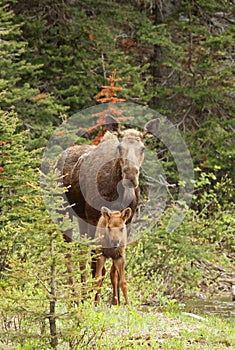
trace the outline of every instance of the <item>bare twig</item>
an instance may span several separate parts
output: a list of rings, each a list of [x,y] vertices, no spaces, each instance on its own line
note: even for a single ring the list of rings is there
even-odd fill
[[[102,63],[103,75],[106,80],[107,77],[105,65],[105,60],[104,55],[102,52],[101,55]]]

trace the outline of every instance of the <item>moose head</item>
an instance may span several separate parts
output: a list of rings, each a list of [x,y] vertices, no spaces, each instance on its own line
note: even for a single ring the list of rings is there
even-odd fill
[[[119,142],[117,146],[117,158],[119,159],[122,173],[122,185],[126,188],[137,188],[139,184],[139,171],[144,159],[144,154],[145,148],[144,144],[145,140],[148,136],[156,135],[159,125],[159,118],[151,120],[145,124],[143,131],[139,131],[134,129],[128,129],[124,131],[120,131],[119,127],[119,123],[109,114],[106,118],[106,122],[111,126],[112,130],[115,130],[118,138]]]

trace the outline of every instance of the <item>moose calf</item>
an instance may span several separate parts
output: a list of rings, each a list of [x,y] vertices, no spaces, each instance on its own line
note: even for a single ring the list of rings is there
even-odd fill
[[[127,283],[125,279],[125,273],[124,269],[125,261],[125,251],[127,240],[127,233],[126,222],[130,217],[132,213],[130,207],[126,208],[121,211],[112,211],[105,207],[101,207],[101,215],[97,225],[96,234],[97,244],[101,245],[96,252],[101,255],[97,256],[96,265],[96,286],[98,290],[95,297],[95,304],[98,304],[100,300],[101,287],[105,273],[105,264],[106,258],[112,258],[113,262],[110,273],[111,281],[113,289],[113,294],[112,305],[119,305],[120,302],[119,297],[119,292],[118,287],[120,286],[127,304],[129,304],[127,292]]]

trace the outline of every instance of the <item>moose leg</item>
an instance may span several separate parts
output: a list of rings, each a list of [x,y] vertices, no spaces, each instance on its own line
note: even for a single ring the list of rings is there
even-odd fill
[[[120,278],[118,274],[117,279],[117,286],[118,300],[118,305],[120,305]]]
[[[70,252],[65,253],[65,257],[67,269],[68,277],[68,282],[71,287],[72,296],[73,296],[75,304],[79,304],[79,302],[77,298],[76,285],[74,278],[74,271],[72,259],[72,250],[70,246],[68,245],[67,247],[69,251]],[[68,240],[68,236],[64,236],[64,240],[67,242],[72,242],[72,239],[70,240]],[[71,236],[72,237],[72,233]]]
[[[100,255],[96,260],[96,271],[95,280],[96,278],[95,287],[99,288],[98,289],[95,298],[95,304],[97,305],[99,302],[100,301],[101,289],[104,275],[103,274],[104,266],[106,258],[102,255]]]
[[[72,254],[70,252],[65,254],[67,270],[68,274],[68,282],[70,285],[74,285],[73,270],[73,265],[71,260],[72,258]],[[63,237],[65,242],[70,243],[72,242],[73,231],[74,230],[70,229],[63,232]],[[68,246],[69,250],[70,250],[69,244]]]
[[[92,257],[91,255],[91,269],[92,277],[94,278],[96,275],[96,261],[97,259],[95,255],[96,255],[96,251],[94,250],[92,250],[91,253]],[[89,225],[89,237],[93,239],[95,236],[96,224],[98,224],[94,222],[92,225]]]
[[[71,261],[71,257],[72,257],[70,253],[66,253],[68,254],[65,254],[65,258],[67,259],[67,270],[68,274],[69,278],[68,276],[68,281],[70,285],[74,285],[73,270],[73,266]]]
[[[87,265],[87,261],[85,257],[85,251],[81,251],[81,256],[83,256],[84,254],[84,258],[79,262],[80,266],[81,276],[81,282],[84,283],[85,283],[87,279],[86,276]],[[85,238],[87,236],[88,230],[88,225],[83,218],[78,218],[79,229],[80,233],[81,240]]]
[[[114,260],[115,267],[118,273],[120,283],[120,287],[124,296],[126,304],[128,305],[129,303],[128,296],[128,292],[127,283],[125,277],[125,271],[124,267],[125,265],[125,261],[123,258],[119,258],[119,259]]]
[[[91,255],[91,273],[93,278],[95,277],[96,273],[96,258],[94,257],[95,253],[95,252],[93,249],[91,252],[92,257]]]
[[[113,263],[111,269],[110,274],[113,290],[113,295],[112,304],[115,305],[119,305],[118,294],[118,273],[113,260]]]

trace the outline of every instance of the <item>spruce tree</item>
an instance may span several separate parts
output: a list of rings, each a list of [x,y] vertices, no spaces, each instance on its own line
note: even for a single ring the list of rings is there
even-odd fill
[[[11,112],[12,111],[17,113],[19,119],[23,120],[22,128],[29,131],[32,139],[38,136],[38,140],[32,140],[31,148],[36,147],[41,145],[45,145],[45,139],[50,135],[52,124],[55,119],[59,119],[60,114],[64,113],[65,109],[57,103],[52,94],[44,94],[40,89],[40,83],[37,78],[42,68],[42,64],[34,64],[26,59],[24,57],[28,49],[28,43],[22,38],[22,22],[16,24],[14,12],[11,10],[7,1],[3,1],[0,6],[1,30],[0,28],[1,42],[0,52],[1,56],[0,68],[1,72],[0,88],[1,94],[1,102],[0,106],[3,111]]]

